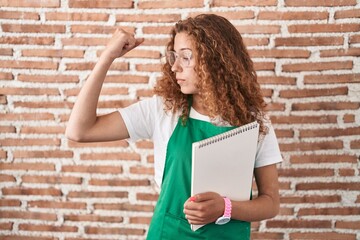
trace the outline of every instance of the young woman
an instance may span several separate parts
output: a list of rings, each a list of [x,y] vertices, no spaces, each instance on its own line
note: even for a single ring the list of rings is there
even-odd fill
[[[273,218],[279,210],[278,178],[276,164],[282,160],[274,131],[264,112],[265,105],[253,65],[240,34],[232,24],[224,18],[213,14],[204,14],[196,17],[180,21],[173,28],[166,52],[167,63],[163,65],[163,76],[155,85],[155,96],[109,114],[100,116],[96,116],[96,108],[101,88],[106,74],[112,62],[142,43],[144,39],[138,39],[120,29],[115,32],[81,91],[72,111],[66,131],[67,138],[84,142],[97,141],[152,139],[154,143],[155,173],[155,181],[162,188],[148,233],[148,239],[250,239],[250,222]],[[248,123],[256,120],[260,125],[260,130],[254,171],[258,192],[257,198],[246,201],[235,201],[224,198],[213,191],[190,196],[191,176],[191,143]],[[226,208],[226,214],[231,213],[231,221],[225,224],[217,224],[217,220],[223,216]],[[188,224],[207,224],[194,233]]]

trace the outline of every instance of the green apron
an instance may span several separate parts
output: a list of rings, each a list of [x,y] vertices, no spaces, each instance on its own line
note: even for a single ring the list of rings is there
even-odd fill
[[[218,240],[233,239],[250,240],[250,223],[236,220],[232,220],[228,223],[224,225],[218,225],[211,223],[204,226],[196,231],[192,231],[183,211],[184,204],[191,194],[191,177],[192,155],[192,144],[193,142],[202,140],[227,131],[233,129],[233,127],[222,127],[216,126],[208,122],[190,118],[188,118],[185,125],[182,124],[182,119],[180,118],[175,129],[170,138],[168,143],[165,166],[160,196],[157,203],[149,229],[147,237],[148,240],[184,240],[199,239]]]

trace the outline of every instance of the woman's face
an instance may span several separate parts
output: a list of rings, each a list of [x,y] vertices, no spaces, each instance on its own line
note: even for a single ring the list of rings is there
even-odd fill
[[[195,65],[195,57],[194,53],[195,53],[191,39],[186,33],[177,33],[174,40],[174,51],[175,61],[171,69],[175,73],[177,82],[181,88],[181,92],[185,94],[198,94],[198,90],[196,86],[198,79],[194,69]]]

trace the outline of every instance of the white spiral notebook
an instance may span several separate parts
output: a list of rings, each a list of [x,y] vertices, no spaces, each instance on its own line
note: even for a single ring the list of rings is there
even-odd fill
[[[224,133],[192,144],[192,173],[191,196],[208,191],[216,192],[233,200],[249,200],[251,192],[254,166],[258,140],[259,130],[259,124],[255,121]],[[195,231],[204,225],[191,225],[191,229]]]

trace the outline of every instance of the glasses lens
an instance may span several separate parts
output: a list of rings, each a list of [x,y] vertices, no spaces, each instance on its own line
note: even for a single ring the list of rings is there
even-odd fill
[[[167,62],[171,65],[169,66],[173,66],[176,60],[176,53],[171,51],[167,51],[169,52],[166,52],[166,56]]]

